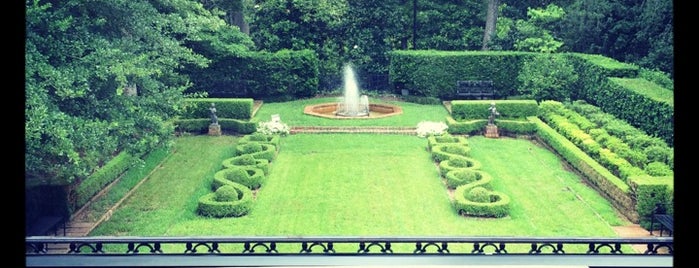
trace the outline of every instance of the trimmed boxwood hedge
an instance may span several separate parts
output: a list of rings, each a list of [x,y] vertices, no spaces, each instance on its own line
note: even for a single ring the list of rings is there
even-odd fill
[[[235,167],[222,169],[214,174],[214,180],[212,183],[213,187],[215,188],[222,185],[226,185],[227,181],[234,182],[244,185],[249,188],[253,190],[260,188],[264,182],[266,177],[263,170],[254,167],[248,166],[241,167],[240,165]]]
[[[481,162],[475,159],[469,157],[459,156],[450,156],[450,158],[446,160],[440,162],[439,165],[440,175],[444,176],[450,171],[458,169],[479,169],[481,166]]]
[[[510,198],[506,194],[496,191],[488,191],[489,197],[489,202],[479,202],[471,199],[471,190],[479,186],[472,184],[466,184],[457,187],[454,193],[454,207],[457,212],[462,215],[476,216],[501,218],[509,215],[510,203]]]
[[[222,161],[222,168],[232,168],[237,166],[240,167],[246,167],[248,166],[257,168],[262,170],[266,176],[269,174],[269,167],[270,161],[266,159],[256,159],[252,155],[246,154],[226,159]]]
[[[239,217],[248,214],[252,207],[253,197],[252,190],[241,184],[232,182],[228,182],[225,184],[220,186],[213,192],[200,197],[198,201],[197,213],[202,216],[219,218],[224,217]],[[222,195],[232,197],[232,200],[224,201],[219,201]],[[235,191],[235,195],[231,196],[230,193],[231,187]],[[224,193],[219,193],[220,190]]]

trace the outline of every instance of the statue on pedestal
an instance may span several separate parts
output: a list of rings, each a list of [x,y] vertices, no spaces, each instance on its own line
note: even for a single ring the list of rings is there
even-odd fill
[[[490,114],[488,118],[488,124],[493,126],[495,117],[496,116],[500,115],[498,111],[497,111],[495,106],[495,102],[491,102],[491,106],[489,108]]]
[[[218,117],[217,119],[215,104],[213,103],[211,103],[211,107],[209,108],[211,115],[212,124],[218,124]]]

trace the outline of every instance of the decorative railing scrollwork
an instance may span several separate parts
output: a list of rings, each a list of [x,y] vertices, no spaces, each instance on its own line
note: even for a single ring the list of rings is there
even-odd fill
[[[616,260],[624,264],[656,265],[656,267],[672,266],[672,257],[674,253],[673,237],[614,238],[548,238],[526,237],[76,237],[34,236],[25,238],[25,255],[29,265],[38,267],[52,264],[59,257],[64,267],[71,267],[71,261],[78,263],[86,262],[101,266],[127,266],[138,263],[148,256],[158,256],[158,261],[166,261],[168,257],[173,257],[172,262],[186,268],[187,264],[180,265],[189,256],[197,256],[196,262],[209,260],[213,265],[225,258],[238,258],[259,261],[272,261],[268,259],[255,259],[255,257],[289,258],[312,255],[314,260],[321,258],[336,256],[351,257],[376,256],[366,260],[381,260],[386,257],[415,261],[414,257],[425,258],[446,257],[471,258],[479,261],[483,258],[496,258],[502,256],[536,259],[540,256],[555,256],[569,259],[573,263],[578,263],[581,258],[591,258],[600,261],[594,256],[603,256],[606,263]],[[119,262],[102,263],[104,255],[118,258]],[[621,255],[628,258],[608,258]],[[343,258],[330,258],[332,262]],[[219,257],[207,259],[209,255]],[[633,257],[630,263],[629,256]]]

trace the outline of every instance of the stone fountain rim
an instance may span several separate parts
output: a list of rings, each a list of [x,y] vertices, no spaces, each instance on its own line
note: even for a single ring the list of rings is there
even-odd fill
[[[354,120],[371,119],[375,119],[389,117],[402,114],[403,112],[402,108],[396,105],[383,103],[369,103],[369,110],[372,111],[372,108],[383,107],[392,108],[394,112],[388,113],[384,113],[373,116],[350,117],[334,115],[324,114],[315,111],[313,110],[319,107],[324,107],[335,106],[335,109],[337,109],[338,102],[333,102],[329,103],[324,103],[308,105],[304,107],[304,113],[309,115],[333,119]]]

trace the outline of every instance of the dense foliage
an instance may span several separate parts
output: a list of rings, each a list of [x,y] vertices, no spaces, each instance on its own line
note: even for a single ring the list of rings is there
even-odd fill
[[[198,3],[190,1],[34,1],[26,3],[26,60],[25,85],[26,89],[25,128],[26,151],[25,170],[27,179],[35,179],[54,184],[67,184],[85,177],[121,149],[140,155],[166,142],[174,130],[167,119],[175,114],[184,89],[188,86],[187,79],[178,73],[183,63],[206,65],[206,59],[181,45],[184,40],[197,38],[200,33],[224,27],[225,23],[213,16]]]

